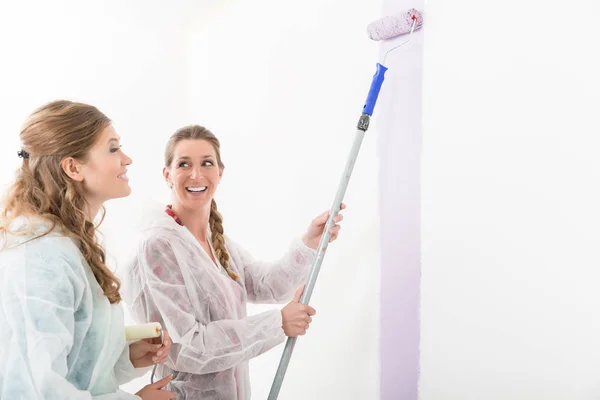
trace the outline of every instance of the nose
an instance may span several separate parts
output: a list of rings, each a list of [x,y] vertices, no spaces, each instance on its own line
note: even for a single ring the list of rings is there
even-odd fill
[[[191,178],[191,179],[195,180],[200,177],[201,177],[200,168],[198,167],[194,167],[193,169],[192,167]]]
[[[132,164],[132,159],[124,153],[122,151],[123,158],[122,163],[126,166]]]

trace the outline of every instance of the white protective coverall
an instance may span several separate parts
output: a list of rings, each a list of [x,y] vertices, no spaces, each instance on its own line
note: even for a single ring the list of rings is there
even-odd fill
[[[118,386],[149,372],[149,368],[135,369],[129,359],[129,349],[125,339],[123,308],[121,304],[110,304],[74,241],[55,230],[44,237],[24,242],[46,231],[50,225],[38,219],[19,217],[11,225],[11,231],[23,229],[30,231],[27,236],[6,235],[0,242],[0,325],[0,399],[13,399],[132,400],[140,397],[120,391]],[[11,248],[2,248],[8,244]]]
[[[251,393],[248,368],[249,360],[271,349],[285,340],[280,309],[266,311],[256,315],[247,316],[246,303],[283,303],[291,300],[295,292],[306,280],[310,265],[316,254],[299,239],[295,240],[287,253],[278,262],[268,263],[256,261],[236,243],[226,236],[226,246],[230,255],[230,269],[239,275],[238,281],[231,279],[220,264],[216,265],[188,229],[178,223],[163,211],[159,213],[155,211],[150,221],[143,230],[133,261],[129,262],[123,275],[123,292],[133,318],[139,323],[159,321],[169,333],[173,343],[168,361],[157,368],[158,377],[175,374],[167,389],[176,392],[179,399],[228,400],[249,400]]]

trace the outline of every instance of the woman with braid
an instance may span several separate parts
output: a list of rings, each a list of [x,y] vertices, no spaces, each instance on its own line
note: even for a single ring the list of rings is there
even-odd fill
[[[283,342],[287,338],[305,334],[315,310],[307,305],[299,304],[300,296],[328,217],[328,211],[314,219],[303,236],[294,241],[291,247],[278,262],[266,263],[255,260],[238,244],[224,234],[221,215],[213,198],[223,174],[224,165],[221,159],[219,140],[206,128],[195,125],[181,128],[172,135],[166,146],[163,175],[172,192],[172,202],[144,228],[134,261],[129,265],[123,281],[125,297],[137,322],[160,321],[170,334],[173,343],[167,362],[156,369],[159,377],[174,374],[168,389],[178,394],[176,399],[250,400],[249,361]],[[288,303],[285,307],[248,316],[245,303]],[[331,231],[331,240],[336,240],[340,228],[337,224],[343,217],[339,214]]]

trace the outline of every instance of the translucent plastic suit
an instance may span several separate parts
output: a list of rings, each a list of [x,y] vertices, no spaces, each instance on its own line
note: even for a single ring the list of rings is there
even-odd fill
[[[295,241],[290,249],[280,261],[273,263],[257,262],[239,246],[226,237],[226,243],[230,256],[230,268],[240,276],[238,282],[231,279],[220,264],[216,265],[190,232],[166,214],[158,215],[144,232],[133,263],[129,264],[123,280],[125,299],[130,306],[132,315],[139,322],[160,321],[169,333],[173,341],[169,360],[163,365],[158,366],[157,373],[161,378],[173,372],[174,376],[168,389],[176,392],[179,399],[228,400],[250,400],[248,361],[285,341],[280,308],[248,317],[246,311],[246,303],[283,303],[291,300],[295,292],[305,281],[315,253],[300,240]]]
[[[6,240],[0,239],[0,248],[8,242],[13,248],[0,250],[0,399],[60,399],[131,400],[140,398],[117,389],[120,385],[149,372],[148,368],[135,370],[129,359],[129,348],[126,344],[125,337],[122,304],[110,304],[75,244],[71,239],[56,233],[52,233],[46,236],[18,246],[13,246],[32,237],[7,236]],[[27,220],[20,218],[11,225],[15,229],[28,225]],[[47,225],[36,222],[35,227],[38,233],[45,232]]]

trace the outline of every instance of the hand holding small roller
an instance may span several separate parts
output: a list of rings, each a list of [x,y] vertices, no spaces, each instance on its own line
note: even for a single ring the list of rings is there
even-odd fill
[[[130,359],[135,368],[142,368],[154,365],[151,380],[153,384],[157,364],[161,364],[167,361],[172,342],[168,334],[158,322],[125,327],[125,334],[127,342],[133,342],[129,344],[130,355]]]
[[[157,364],[161,364],[167,361],[171,345],[171,341],[167,333],[165,331],[164,340],[161,344],[159,338],[146,338],[134,342],[129,345],[130,353],[130,359],[135,368],[143,368]]]

